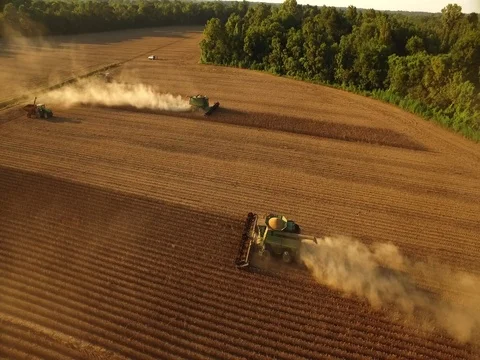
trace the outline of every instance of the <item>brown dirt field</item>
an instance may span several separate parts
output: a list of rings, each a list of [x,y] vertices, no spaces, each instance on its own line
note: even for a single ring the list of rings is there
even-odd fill
[[[47,86],[52,86],[74,77],[83,75],[107,65],[114,63],[121,63],[137,57],[145,57],[156,51],[182,40],[184,31],[180,32],[173,28],[166,28],[156,29],[136,29],[119,32],[109,32],[94,34],[84,34],[76,36],[54,36],[37,39],[11,38],[4,40],[0,40],[0,83],[9,85],[0,87],[0,103],[28,92]]]
[[[449,265],[480,275],[478,239],[480,232],[480,146],[392,106],[341,91],[245,70],[198,65],[200,32],[178,28],[174,35],[155,36],[153,30],[82,36],[62,40],[65,48],[83,44],[86,53],[95,54],[95,65],[109,62],[113,53],[126,62],[116,72],[174,94],[189,95],[203,92],[222,105],[219,111],[207,119],[197,113],[183,115],[142,111],[124,108],[76,107],[69,109],[50,103],[57,117],[50,120],[28,119],[18,107],[0,113],[0,357],[134,359],[296,359],[337,358],[360,359],[477,359],[479,354],[474,345],[459,343],[444,333],[428,333],[391,319],[386,309],[375,311],[362,299],[345,296],[315,282],[309,273],[296,268],[268,275],[239,271],[233,266],[246,213],[279,211],[299,222],[306,233],[351,235],[366,242],[391,241],[406,254],[422,260],[432,256]],[[160,59],[149,62],[143,54],[153,49]],[[0,63],[13,64],[0,56]]]

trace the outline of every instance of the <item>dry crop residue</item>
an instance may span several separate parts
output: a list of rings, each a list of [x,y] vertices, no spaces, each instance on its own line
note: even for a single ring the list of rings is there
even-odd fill
[[[480,171],[478,146],[392,107],[340,91],[242,70],[198,65],[200,32],[185,31],[181,37],[156,36],[153,30],[145,30],[129,40],[129,32],[112,34],[116,51],[126,48],[132,57],[166,43],[156,62],[140,57],[124,64],[119,71],[124,78],[155,87],[158,91],[178,95],[204,94],[221,103],[219,111],[206,121],[200,113],[171,114],[87,106],[67,108],[50,101],[56,117],[48,120],[29,119],[16,110],[0,113],[0,247],[0,356],[20,358],[29,353],[40,358],[119,357],[141,359],[173,358],[258,359],[338,358],[473,359],[478,355],[473,345],[459,343],[444,333],[429,333],[390,318],[388,312],[372,309],[368,302],[318,285],[308,272],[293,270],[269,276],[237,271],[233,265],[246,212],[280,211],[299,222],[307,233],[350,235],[365,242],[390,241],[408,255],[425,260],[430,256],[474,274],[480,274],[477,240],[480,229]],[[291,133],[295,118],[311,133]],[[270,113],[279,124],[274,132],[265,129]],[[434,291],[437,284],[428,282],[423,285]],[[319,131],[312,133],[315,121],[319,122]]]

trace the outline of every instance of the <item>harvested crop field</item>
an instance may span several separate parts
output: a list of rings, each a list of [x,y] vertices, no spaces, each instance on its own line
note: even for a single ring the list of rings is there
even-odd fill
[[[25,85],[38,74],[38,84],[68,78],[69,50],[61,51],[81,43],[86,61],[75,74],[80,76],[90,64],[100,67],[112,62],[112,55],[123,64],[112,72],[122,80],[155,86],[160,91],[184,96],[202,93],[221,103],[218,111],[206,119],[201,113],[142,110],[129,106],[73,106],[47,101],[56,116],[51,119],[29,119],[19,106],[2,110],[0,119],[0,357],[12,358],[187,359],[314,359],[318,358],[377,359],[478,359],[478,328],[474,328],[471,341],[461,342],[442,329],[430,331],[392,317],[388,307],[374,309],[365,298],[347,295],[317,282],[310,272],[294,266],[267,274],[236,270],[234,263],[246,213],[277,211],[295,219],[309,235],[347,235],[365,243],[392,242],[408,257],[425,262],[431,257],[444,264],[480,277],[480,149],[477,145],[395,107],[337,90],[245,70],[199,65],[201,30],[178,28],[140,30],[44,40],[57,45],[58,67],[32,71],[22,80]],[[0,76],[7,76],[15,47],[0,55]],[[437,291],[442,285],[426,277],[421,284],[431,291]],[[151,52],[160,58],[152,62],[146,58]]]

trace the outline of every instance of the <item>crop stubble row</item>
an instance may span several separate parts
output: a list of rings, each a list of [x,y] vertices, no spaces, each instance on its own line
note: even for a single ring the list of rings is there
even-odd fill
[[[183,260],[186,261],[188,260],[188,256],[191,256],[191,254],[190,254]],[[128,249],[129,248],[125,249],[125,252],[129,251],[128,250]],[[182,253],[187,249],[182,249]],[[185,235],[188,235],[188,232],[186,232]],[[146,251],[152,251],[147,249],[146,249]],[[204,260],[200,260],[201,263]],[[208,267],[208,265],[204,266],[207,267]],[[228,267],[228,264],[227,265]]]
[[[7,197],[9,209],[16,214],[22,214],[22,204],[30,204],[26,212],[31,218],[26,227],[21,219],[0,219],[6,241],[0,257],[17,263],[5,288],[10,300],[22,298],[18,305],[8,305],[8,311],[19,317],[23,316],[134,357],[150,358],[140,353],[144,342],[137,342],[131,347],[120,343],[129,334],[146,341],[148,354],[164,358],[180,353],[189,358],[189,349],[173,345],[163,351],[155,349],[151,334],[161,333],[162,338],[178,345],[183,329],[171,336],[171,327],[163,330],[145,328],[135,317],[139,317],[154,326],[175,316],[194,322],[186,328],[201,331],[203,337],[197,343],[192,333],[186,337],[199,347],[199,358],[211,352],[205,346],[209,334],[221,334],[230,346],[226,353],[218,353],[218,358],[258,350],[281,357],[294,358],[297,344],[301,344],[299,353],[319,356],[323,346],[326,353],[347,357],[375,354],[380,358],[389,356],[450,358],[471,357],[470,350],[442,336],[433,339],[393,323],[365,308],[365,304],[322,290],[300,273],[268,279],[252,274],[237,274],[231,266],[229,255],[234,255],[238,242],[232,240],[240,226],[239,218],[252,208],[267,209],[273,204],[295,214],[307,230],[321,230],[315,219],[331,220],[335,226],[346,229],[357,225],[351,208],[366,209],[375,220],[362,215],[359,230],[377,238],[391,231],[393,221],[398,220],[406,225],[389,237],[404,247],[422,254],[439,246],[461,247],[461,254],[475,262],[477,252],[472,243],[476,229],[476,208],[472,203],[441,200],[441,206],[460,205],[464,214],[444,216],[442,208],[437,209],[429,191],[445,192],[445,196],[455,200],[463,178],[478,179],[478,173],[455,163],[452,170],[462,170],[464,175],[440,177],[453,165],[440,154],[426,154],[363,146],[362,151],[352,156],[353,144],[305,138],[306,148],[299,153],[281,149],[295,138],[286,135],[261,132],[251,140],[252,150],[231,139],[253,133],[223,124],[202,123],[207,129],[221,129],[218,142],[204,131],[196,135],[195,122],[181,119],[172,126],[153,115],[105,110],[76,108],[66,113],[67,117],[82,117],[81,125],[36,123],[22,119],[2,125],[0,130],[14,135],[16,139],[4,143],[0,165],[26,169],[117,190],[106,198],[91,196],[92,188],[80,191],[75,183],[56,186],[52,207],[45,207],[28,200],[29,195],[21,196],[22,201],[17,207]],[[193,65],[192,49],[197,47],[196,38],[170,45],[163,61],[145,63],[148,80],[162,79],[161,87],[185,91],[192,73],[198,76],[192,82],[228,106],[220,95],[236,104],[243,103],[241,81],[253,85],[255,77],[248,72]],[[181,209],[156,211],[147,198],[163,200],[216,214],[225,213],[230,217],[197,218],[190,223],[185,218],[193,214],[191,210]],[[273,161],[267,169],[281,179],[266,185],[254,178],[262,169],[262,162],[277,153],[285,162]],[[100,311],[114,321],[103,325],[92,315],[86,324],[79,319],[89,308]],[[119,214],[102,202],[122,198],[121,192],[146,197],[141,200],[131,198],[116,205],[124,210]],[[100,221],[77,211],[91,208],[116,216]],[[59,323],[50,318],[57,302],[74,306],[61,308],[68,317]],[[334,118],[335,91],[325,90],[329,95],[323,114]],[[283,165],[309,174],[297,178],[288,176],[278,168]],[[11,188],[13,178],[0,168],[0,188]],[[290,93],[292,106],[285,112],[303,114],[301,102]],[[425,237],[409,244],[408,237],[426,223]],[[59,217],[54,204],[59,198],[71,217]],[[266,75],[255,87],[255,94],[268,93]],[[244,110],[262,108],[259,97],[245,102]],[[455,244],[448,244],[455,225],[463,230]],[[440,142],[423,136],[419,139],[435,150]],[[294,189],[284,192],[284,200],[274,195],[277,186]],[[150,319],[147,313],[161,306],[163,302],[167,308],[159,310],[159,317]],[[228,221],[232,229],[214,227],[215,221]],[[28,311],[32,295],[43,304]],[[478,188],[470,187],[463,195],[465,199],[478,193]],[[187,288],[199,304],[183,300]],[[294,83],[288,80],[272,79],[281,88]],[[282,285],[291,291],[286,297],[292,301],[281,301]],[[195,258],[200,246],[216,248]],[[35,187],[44,202],[49,189]],[[100,325],[97,335],[88,334],[92,323]],[[181,58],[187,70],[170,67]],[[351,95],[345,94],[352,102],[351,111],[361,103]],[[168,214],[169,228],[162,230],[163,214]],[[120,328],[129,320],[138,332]],[[139,58],[124,68],[134,69],[142,64]],[[426,196],[412,196],[409,186],[423,187],[415,192]],[[232,282],[238,284],[238,291],[230,295],[229,286]],[[401,166],[411,177],[406,179],[394,166]],[[232,340],[237,338],[248,344],[244,350]],[[431,211],[441,217],[423,216],[420,210]],[[266,307],[267,313],[254,312],[259,303]],[[389,127],[388,121],[379,118],[374,124]],[[56,289],[69,292],[58,296],[48,293]],[[117,290],[108,290],[107,282],[116,282]],[[369,106],[364,106],[363,118],[368,121]],[[65,200],[75,195],[77,199],[66,207]],[[18,186],[37,186],[34,182],[20,182]],[[280,338],[283,349],[271,349]],[[418,214],[418,224],[405,221]],[[369,161],[376,161],[386,166],[368,166]],[[168,77],[160,76],[166,68],[172,71]],[[260,345],[251,344],[257,336],[262,338]],[[277,320],[269,318],[283,308]],[[283,332],[274,328],[279,323],[285,326]],[[163,244],[153,241],[151,237],[163,238]],[[396,212],[392,219],[385,216],[389,211]],[[80,329],[66,324],[71,319]],[[392,339],[396,344],[390,349],[387,342]],[[439,176],[437,185],[429,175]],[[176,229],[182,229],[182,236],[175,236]],[[93,298],[81,291],[88,288]],[[202,156],[190,155],[199,149]],[[190,138],[191,146],[180,137]],[[206,235],[200,239],[195,230]],[[69,262],[69,253],[77,259]],[[219,238],[218,231],[228,233]],[[305,189],[319,187],[310,193]],[[244,327],[251,333],[242,334]],[[134,218],[129,222],[126,213]]]
[[[329,194],[324,191],[319,199],[314,197],[315,193],[301,191],[301,183],[296,182],[297,189],[294,190],[294,194],[304,193],[302,197],[309,200],[308,202],[315,204],[322,204],[322,208],[327,204],[334,205],[339,204],[338,200],[338,196],[335,195],[335,190]],[[183,174],[183,179],[192,178],[195,174],[194,170],[189,170],[188,160],[185,164],[187,169],[183,170],[177,167],[175,170],[163,169],[162,174],[160,174],[153,172],[152,175],[155,176],[155,183],[150,182],[151,186],[160,186],[160,176],[164,177],[168,183],[172,176],[178,177],[178,175]],[[379,211],[383,211],[382,208],[387,209],[392,216],[395,212],[400,216],[405,210],[405,206],[399,207],[399,211],[393,211],[392,207],[387,205],[379,205],[377,206]],[[431,219],[433,222],[434,218],[426,212],[416,212],[409,214],[410,218],[413,215],[417,220],[421,219],[426,220]],[[196,183],[199,187],[203,182],[206,188],[207,187],[212,184],[212,179],[205,177],[202,179],[196,179],[192,181]],[[239,180],[238,177],[234,182],[230,181],[228,177],[224,178],[218,178],[217,183],[217,187],[221,184],[226,187],[229,181],[233,183]],[[465,229],[470,228],[475,231],[477,224],[473,221],[468,221],[465,218]],[[99,174],[103,174],[103,176],[107,176],[108,172],[108,168],[96,164],[96,168],[100,167],[101,170],[97,170]],[[457,217],[450,216],[452,223],[459,227],[462,221]],[[362,208],[364,203],[363,202],[355,203],[355,201],[349,200],[349,206],[354,206]],[[138,170],[132,173],[131,178],[138,183]],[[247,185],[250,181],[252,188],[254,185],[254,180],[246,178],[247,179],[241,183]],[[112,178],[118,179],[119,175],[125,178],[126,174],[126,170],[124,173],[117,175],[112,175]],[[443,230],[438,229],[436,234],[431,234],[441,237]],[[189,186],[183,188],[190,194]],[[365,199],[372,199],[369,192]],[[256,187],[256,191],[261,190],[261,185]],[[368,204],[371,211],[376,209],[372,208],[372,204]],[[269,191],[269,186],[265,185],[265,191]],[[356,191],[351,193],[354,194],[358,197],[359,193]],[[65,154],[65,159],[69,159],[68,154]],[[164,189],[170,184],[164,184]],[[179,195],[178,189],[175,189],[177,195]],[[446,220],[448,216],[443,215],[444,219]],[[379,218],[374,221],[378,224]],[[142,172],[143,175],[148,174],[147,172]],[[194,161],[191,166],[193,166],[196,161]],[[217,193],[216,197],[221,196]],[[148,182],[144,184],[148,186]],[[25,162],[28,160],[25,157]],[[466,215],[464,212],[462,216]],[[141,168],[137,169],[141,171]],[[212,196],[214,195],[212,191]],[[231,196],[232,194],[227,195]]]
[[[346,177],[351,181],[366,182],[372,184],[386,186],[390,185],[399,188],[412,191],[419,191],[419,187],[425,191],[432,191],[439,194],[446,193],[458,201],[461,194],[455,191],[463,181],[459,178],[452,178],[452,182],[444,185],[433,180],[432,176],[423,169],[413,174],[412,178],[405,178],[403,172],[395,166],[381,166],[371,164],[371,158],[363,164],[366,170],[358,172],[348,169],[359,164],[359,159],[346,160],[342,158],[342,163],[345,167],[340,175],[329,172],[337,167],[332,163],[338,160],[338,156],[329,160],[323,153],[321,161],[306,161],[304,152],[296,153],[286,150],[278,149],[277,152],[282,155],[281,160],[271,159],[277,167],[294,168],[313,175],[319,175],[331,177],[335,180],[340,180]],[[180,152],[188,152],[193,151],[192,142],[192,136],[194,139],[195,149],[205,156],[220,156],[224,158],[226,154],[228,159],[237,159],[237,151],[241,149],[243,160],[254,161],[259,160],[268,156],[270,149],[264,149],[256,148],[257,152],[250,151],[244,144],[235,151],[231,137],[227,140],[215,139],[215,147],[208,146],[202,147],[203,143],[210,146],[213,139],[196,136],[189,131],[189,140],[181,138],[181,134],[174,133],[170,136],[164,133],[159,137],[153,137],[151,130],[145,129],[145,134],[156,150],[160,150]],[[115,129],[115,137],[109,136],[106,131],[102,131],[104,126],[90,129],[91,140],[97,140],[99,133],[105,133],[105,139],[112,138],[114,144],[123,145],[151,147],[149,142],[141,142],[140,132],[138,128],[135,129],[136,138],[132,140],[131,133],[131,124],[129,130],[127,127],[124,137],[119,129]],[[77,138],[75,133],[70,132],[62,136],[61,132],[57,134],[55,142],[62,148],[62,140],[71,140]],[[233,149],[230,154],[224,151],[223,146],[229,146]],[[446,170],[442,178],[449,178]],[[402,182],[398,183],[398,177],[402,177]],[[90,140],[83,135],[83,141]],[[432,162],[432,155],[427,158]],[[425,183],[432,183],[427,188]],[[36,130],[42,132],[42,128]],[[111,135],[113,128],[109,130]],[[381,173],[383,177],[376,175]],[[309,165],[301,167],[302,164]],[[270,161],[269,166],[273,165]]]
[[[379,223],[377,222],[381,221],[377,219],[376,222],[377,228],[379,225]],[[324,202],[322,203],[327,203],[326,199],[321,200]],[[178,190],[177,191],[178,193]],[[460,239],[459,240],[460,242]]]
[[[265,137],[255,132],[249,132],[247,145],[239,136],[237,128],[232,129],[230,125],[219,123],[215,124],[202,122],[200,127],[198,123],[168,117],[164,120],[157,115],[145,113],[136,114],[131,111],[109,111],[78,107],[74,109],[74,115],[84,119],[89,119],[87,128],[80,133],[73,128],[61,128],[59,135],[65,134],[71,140],[79,136],[83,139],[104,134],[108,138],[113,137],[117,140],[120,136],[123,141],[131,141],[142,137],[146,135],[161,142],[166,136],[171,135],[171,139],[180,142],[186,137],[195,139],[195,143],[204,141],[214,145],[224,142],[233,147],[237,148],[241,144],[242,156],[254,154],[258,151],[257,159],[267,155],[271,155],[271,148],[281,152],[285,147],[287,156],[284,161],[290,161],[297,151],[314,156],[331,158],[335,160],[351,160],[355,163],[360,162],[364,165],[371,163],[373,155],[376,165],[381,164],[390,165],[391,169],[418,170],[417,174],[424,174],[431,171],[433,175],[442,175],[441,180],[450,175],[453,167],[435,160],[439,155],[429,152],[406,151],[393,148],[383,148],[380,153],[375,146],[362,146],[362,152],[352,153],[353,144],[338,142],[333,149],[329,142],[318,142],[318,139],[302,137],[302,143],[292,142],[292,138],[283,136],[279,133],[268,135],[276,141],[271,145],[265,141]],[[214,129],[220,133],[217,137],[208,129]],[[160,132],[152,133],[152,127],[159,127]],[[236,152],[222,153],[221,156],[230,156]],[[128,137],[133,130],[136,138]],[[43,128],[36,126],[36,131],[42,132]],[[199,146],[198,151],[208,150]],[[356,170],[363,171],[363,166]],[[132,128],[132,120],[136,122]],[[206,127],[202,132],[198,131]],[[290,149],[296,151],[291,153]],[[126,130],[123,137],[123,130]]]
[[[325,304],[325,311],[333,310],[333,308],[331,309],[329,309],[328,304]],[[123,264],[125,264],[125,260],[124,258],[120,258],[120,262],[121,264],[123,260]],[[183,264],[187,259],[183,259],[185,260],[181,260]],[[155,262],[155,266],[156,265],[160,266],[161,265]],[[179,270],[180,269],[173,269],[175,272]],[[144,262],[146,262],[146,258],[145,260],[141,260]],[[352,319],[348,321],[354,321],[354,319]],[[201,266],[201,264],[199,264],[199,269]],[[125,267],[128,267],[126,264]],[[98,247],[96,250],[98,251]],[[319,300],[321,299],[317,299],[315,300]],[[297,304],[297,300],[295,300],[296,302]],[[344,309],[343,312],[345,313]],[[344,323],[343,325],[345,325]]]
[[[328,204],[327,203],[329,202],[325,200],[327,199],[322,199],[322,201],[318,201],[318,203]],[[378,228],[380,225],[380,219],[378,219],[375,222],[375,224]],[[409,229],[405,229],[401,230],[398,231],[402,232],[403,231],[405,232]],[[212,196],[214,195],[212,192]],[[178,193],[178,190],[177,191]],[[459,240],[460,242],[460,239]]]
[[[328,203],[328,198],[327,200],[326,195],[325,193],[321,199],[316,201],[316,203],[323,204],[325,204],[324,205]],[[446,232],[444,230],[442,233],[441,228],[437,230],[437,234],[440,239]],[[114,184],[118,182],[118,176],[112,176],[112,183]],[[375,227],[379,227],[380,225],[379,221],[382,220],[377,218],[374,223]],[[178,195],[180,194],[178,188],[176,188],[175,191],[177,199],[178,199]],[[161,179],[157,176],[156,181],[156,186],[160,185],[159,180]],[[212,191],[211,196],[216,197],[220,196],[219,195],[218,193],[213,193]],[[335,198],[333,197],[330,203],[335,205]],[[398,230],[401,232],[407,232],[408,234],[408,228],[406,229]],[[165,184],[165,186],[163,189],[163,194],[165,194],[165,191],[166,187],[170,184]],[[102,171],[98,174],[103,174],[103,176],[106,176],[104,171]],[[188,190],[184,197],[187,197],[190,193]],[[458,238],[457,241],[461,241],[461,238]],[[131,178],[133,180],[137,176],[135,176]],[[326,208],[322,207],[322,209],[327,209],[328,211],[328,207]],[[199,185],[198,181],[196,181],[197,186]],[[28,162],[27,158],[24,163]],[[207,181],[206,186],[208,187],[208,183]],[[155,186],[155,184],[152,184],[152,186]],[[359,206],[361,206],[361,203],[359,203]],[[387,209],[389,208],[387,207],[383,206]],[[438,242],[438,237],[437,239],[437,244]],[[125,176],[125,174],[121,175]],[[353,205],[355,204],[351,204],[349,205]],[[348,219],[344,220],[348,221]],[[184,181],[186,180],[181,180]],[[131,187],[130,190],[132,189]]]
[[[165,304],[166,303],[162,302],[163,306],[165,306]],[[198,316],[200,314],[197,314],[197,318]],[[172,298],[175,299],[176,299],[176,297]],[[177,294],[176,294],[177,296],[179,295]],[[208,303],[207,305],[209,305]],[[182,313],[184,313],[183,311]],[[67,281],[68,281],[68,280],[67,279]],[[162,295],[163,295],[163,294],[162,293]],[[157,301],[158,301],[158,300],[157,299]],[[200,309],[200,311],[201,311],[201,310]]]
[[[109,130],[113,130],[115,127],[115,136],[118,136],[123,122],[127,124],[125,118],[130,118],[130,131],[134,131],[138,135],[138,129],[136,128],[140,126],[140,120],[145,117],[150,118],[150,122],[147,124],[150,125],[150,132],[152,126],[154,123],[155,116],[150,116],[147,114],[143,114],[140,117],[136,116],[131,112],[119,112],[117,111],[113,113],[107,111],[103,109],[98,111],[91,110],[87,111],[81,108],[76,108],[72,115],[78,114],[84,119],[88,119],[88,127],[86,127],[84,132],[80,133],[74,131],[75,127],[68,131],[69,127],[65,128],[66,134],[70,134],[73,138],[80,135],[83,137],[87,134],[92,132],[97,136],[99,132],[103,132],[102,129]],[[327,147],[323,146],[319,148],[322,149],[320,155],[324,155],[325,152],[333,153]],[[189,125],[182,122],[181,132],[176,131],[179,134],[184,133],[183,128]],[[45,129],[36,125],[35,130],[41,132]],[[358,154],[353,160],[357,160],[362,158],[362,154]],[[134,122],[136,123],[135,128],[131,126],[132,124],[132,120],[134,120],[137,119],[139,120]],[[112,117],[108,118],[108,116],[114,115],[115,121],[108,121]],[[162,122],[162,127],[165,128],[168,123],[166,122]],[[341,154],[342,158],[346,156],[352,158],[345,153],[345,152]],[[422,171],[426,170],[423,167],[429,164],[422,163]],[[308,149],[309,153],[313,151],[313,148],[310,146]],[[418,158],[424,158],[424,154],[419,154]],[[59,135],[63,134],[62,133],[63,129],[58,129],[60,130]],[[376,153],[377,160],[381,154]],[[191,137],[196,135],[188,132]],[[390,152],[389,154],[390,158],[394,153]],[[382,152],[387,151],[387,149],[382,149]],[[369,150],[369,147],[367,147],[363,150]],[[367,161],[372,161],[368,157]],[[413,159],[410,159],[409,163],[413,161]],[[395,165],[399,164],[396,160]],[[263,145],[267,146],[269,145],[264,143]],[[335,152],[338,158],[338,152]],[[207,132],[203,132],[202,136],[203,135]],[[96,121],[92,122],[94,118]],[[101,122],[99,125],[97,121]],[[110,131],[110,137],[112,134]],[[429,156],[429,157],[431,161],[431,156]],[[170,129],[168,129],[170,134]],[[229,140],[232,138],[230,136]],[[111,124],[109,127],[109,123]]]
[[[77,277],[80,272],[80,269],[73,269],[73,271],[72,276],[76,276],[73,274],[77,274]],[[120,259],[119,262],[119,264],[125,264],[125,259]],[[71,282],[71,280],[66,278],[65,283],[70,284]],[[120,272],[118,270],[113,273],[114,275],[117,274],[117,277]],[[30,258],[31,257],[31,253],[29,257],[28,254],[21,254],[28,257],[26,258]],[[124,289],[126,285],[127,284],[122,284],[122,288]],[[36,283],[44,283],[44,281],[41,281],[41,280]],[[204,305],[210,306],[212,304],[208,303]],[[32,274],[30,274],[28,278],[32,278]],[[229,307],[227,306],[228,307],[224,310],[227,311],[228,311]],[[100,259],[100,265],[98,266],[101,266],[102,262]],[[85,283],[84,285],[80,288],[85,288]],[[165,306],[165,302],[162,302],[163,306]],[[214,297],[213,302],[217,299],[215,298]],[[230,309],[234,307],[236,305],[233,305]],[[92,261],[90,258],[89,260],[85,260],[88,261]],[[57,279],[58,278],[58,274],[56,274]],[[91,276],[91,274],[86,274],[89,276]],[[37,253],[39,249],[37,247]],[[174,299],[178,298],[176,297],[172,298]],[[324,336],[326,335],[324,334],[320,334]],[[198,319],[198,315],[197,313],[197,317]],[[42,264],[42,262],[39,263]],[[179,295],[177,294],[176,294],[177,296]],[[108,297],[108,296],[109,295],[105,296]],[[183,313],[186,311],[182,312]]]
[[[345,163],[345,169],[344,167],[338,177],[337,177],[333,179],[338,180],[338,178],[342,176],[346,178],[350,178],[353,172],[348,170],[349,167],[354,165],[354,163]],[[453,190],[452,187],[456,187],[461,184],[457,182],[456,182],[446,187],[440,186],[439,188],[432,180],[432,186],[434,185],[436,186],[431,189],[434,191],[449,191]],[[321,162],[322,166],[323,167],[319,167],[320,163],[317,162],[316,168],[317,167],[319,171],[324,170],[322,174],[323,176],[327,176],[329,168],[323,168],[324,165],[329,165],[327,164],[323,161]],[[416,183],[412,183],[412,180],[407,178],[407,179],[403,178],[401,183],[406,187],[412,185],[418,186],[419,184],[415,182]],[[284,165],[288,166],[290,164],[287,162],[294,160],[294,159],[298,160],[298,156],[293,155],[291,160],[290,160],[287,152],[285,152],[284,156],[281,157],[285,158],[286,164]],[[362,168],[360,167],[357,171],[357,175],[358,174],[361,174],[361,178],[363,181],[363,179],[371,177],[368,173],[362,172]],[[399,176],[396,176],[392,178],[392,183],[396,180],[398,181],[399,177],[403,174],[400,173]],[[386,174],[385,173],[384,169],[381,168],[376,170],[379,174],[381,171],[384,176]],[[246,153],[247,156],[245,160],[251,160],[248,156],[248,151],[247,149]],[[225,149],[219,148],[217,153],[220,153]],[[122,143],[118,143],[118,145],[125,146],[128,144]],[[197,149],[201,149],[201,143],[199,143],[197,147]],[[156,140],[160,143],[161,143],[162,137],[161,137]],[[417,173],[413,178],[417,178],[419,173]],[[77,155],[81,155],[81,148],[76,150],[80,150],[80,153]],[[378,181],[377,183],[372,183],[372,185],[378,185]],[[214,153],[211,155],[214,156],[218,154]],[[73,152],[72,156],[76,156]],[[257,159],[261,158],[257,155]],[[278,150],[281,154],[281,149]],[[361,173],[358,173],[358,171],[359,169]],[[181,143],[180,139],[177,140]],[[244,149],[243,148],[242,152],[246,150]],[[59,143],[59,146],[61,146],[61,143]],[[448,176],[448,173],[444,175]],[[472,187],[471,190],[475,190]],[[474,193],[470,195],[474,196]],[[195,145],[197,145],[196,143],[195,141]],[[178,143],[176,146],[178,147]],[[311,175],[315,175],[317,174],[313,174]],[[34,140],[33,142],[30,143],[34,143]],[[154,154],[157,155],[159,154]]]
[[[163,172],[163,173],[168,172],[173,175],[178,174],[181,170],[183,173],[183,175],[187,175],[191,178],[195,173],[193,166],[197,162],[197,158],[193,156],[191,160],[183,161],[185,169],[181,169],[178,167],[174,169],[162,168],[157,166],[157,168]],[[67,162],[76,155],[83,155],[82,153],[71,151],[66,150],[62,151],[60,148],[57,150],[59,155],[61,154],[64,161]],[[302,182],[300,181],[302,178],[309,179],[310,182],[316,179],[309,175],[304,175],[306,176],[291,179],[298,185],[294,188],[296,192],[300,191],[299,188],[301,188]],[[130,164],[130,168],[135,168],[136,172],[135,176],[142,174],[148,174],[151,170],[146,172],[138,173],[138,171],[142,170],[142,166],[140,162],[136,161]],[[92,163],[94,162],[95,157],[94,153],[86,154],[85,158],[82,156],[83,161],[85,161],[85,164]],[[27,154],[40,156],[41,150],[40,153],[33,149],[29,151],[24,150]],[[424,201],[423,197],[420,201],[420,198],[417,203],[413,203],[409,204],[411,208],[415,204],[417,208],[423,202],[424,206]],[[160,156],[157,152],[152,151],[150,154],[151,158]],[[17,153],[23,151],[20,147],[16,149],[12,145],[12,151],[16,150]],[[418,214],[416,215],[424,217],[429,216],[427,212]],[[393,200],[401,200],[401,194],[399,193]],[[369,192],[365,199],[371,199],[371,194],[375,192]],[[254,183],[255,179],[248,179],[248,178],[244,180],[249,182]],[[115,163],[113,159],[109,161],[113,167]],[[228,181],[229,177],[226,177],[221,180],[224,181]],[[203,181],[207,183],[211,180],[207,178],[207,179]],[[355,195],[359,195],[358,191],[355,191]],[[458,218],[451,218],[458,222]],[[266,184],[262,185],[266,187],[271,185]],[[104,159],[102,159],[102,163],[106,163]],[[389,205],[383,205],[383,207],[387,207]],[[281,179],[287,179],[285,176]],[[304,194],[304,197],[307,197],[307,194]],[[127,154],[129,150],[125,150]],[[91,161],[87,161],[89,157]],[[390,190],[390,194],[394,194]],[[442,214],[445,218],[447,216]],[[472,208],[473,214],[475,213]],[[259,186],[262,186],[261,183]],[[97,159],[98,162],[98,156]],[[148,159],[148,157],[145,158]]]

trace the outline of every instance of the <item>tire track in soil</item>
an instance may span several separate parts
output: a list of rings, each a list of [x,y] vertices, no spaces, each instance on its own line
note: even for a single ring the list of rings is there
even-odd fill
[[[52,248],[51,251],[54,251],[54,248]],[[43,223],[43,221],[40,221],[40,223]],[[65,196],[66,198],[68,197],[66,196]],[[67,233],[69,232],[68,230]],[[58,186],[57,185],[57,187],[58,187]],[[39,220],[40,220],[40,219],[39,218]],[[32,244],[33,246],[33,243]],[[133,279],[132,280],[133,282]],[[138,280],[137,279],[137,281],[138,281]]]
[[[432,254],[440,256],[447,263],[479,272],[476,242],[480,210],[474,200],[479,194],[480,169],[471,162],[477,148],[450,142],[455,137],[439,132],[433,138],[423,122],[396,111],[392,119],[386,106],[354,95],[312,85],[236,69],[197,65],[199,34],[170,45],[162,61],[150,62],[134,59],[121,66],[146,83],[172,93],[205,93],[221,102],[226,116],[253,116],[252,121],[265,121],[265,114],[277,115],[279,107],[287,118],[303,118],[331,123],[338,127],[348,125],[378,128],[380,133],[398,133],[433,150],[426,153],[301,136],[166,115],[80,107],[56,112],[62,117],[79,119],[78,123],[48,123],[16,118],[0,127],[0,200],[0,244],[0,285],[8,297],[0,297],[4,314],[63,333],[118,354],[139,359],[184,357],[213,358],[230,358],[257,351],[257,358],[323,358],[328,355],[343,358],[478,358],[475,347],[460,344],[443,334],[433,336],[389,320],[386,313],[372,311],[365,302],[319,286],[304,272],[294,269],[269,276],[237,271],[232,265],[242,221],[247,211],[264,212],[273,206],[295,217],[307,232],[353,232],[366,243],[387,238],[404,251],[423,259]],[[129,57],[156,47],[154,38],[139,42],[135,40],[121,43]],[[21,344],[22,326],[5,323],[11,345]],[[21,351],[0,345],[0,353],[22,358]],[[213,349],[206,347],[209,335],[221,334]],[[66,316],[54,321],[56,307],[63,303],[60,311]],[[167,343],[182,344],[182,337],[191,341],[188,349]],[[38,341],[39,350],[45,347],[50,338]],[[66,353],[59,338],[55,348]],[[283,107],[287,95],[291,107]],[[462,156],[462,145],[470,153]],[[279,96],[271,98],[272,87]],[[105,46],[92,47],[99,53]],[[16,116],[14,111],[0,116]],[[260,303],[265,311],[255,311]],[[229,347],[223,353],[222,341]],[[415,129],[405,127],[411,121]]]

